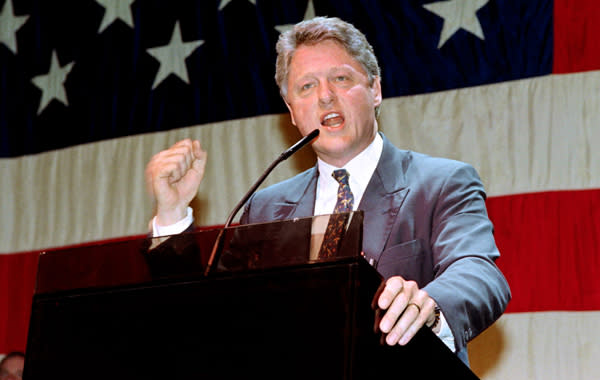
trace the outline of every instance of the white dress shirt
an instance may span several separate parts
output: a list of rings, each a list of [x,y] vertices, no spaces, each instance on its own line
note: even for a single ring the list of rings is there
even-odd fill
[[[187,207],[186,211],[187,213],[185,217],[181,220],[173,224],[165,226],[161,226],[156,223],[156,215],[152,220],[152,237],[160,237],[179,234],[186,230],[194,221],[193,216],[193,211],[191,207]]]
[[[349,174],[349,186],[354,197],[353,210],[357,210],[363,195],[370,180],[375,170],[383,149],[383,141],[380,135],[376,133],[376,136],[372,143],[364,150],[351,160],[343,167]],[[318,168],[319,174],[315,204],[314,215],[320,215],[331,214],[334,210],[337,199],[337,193],[339,184],[332,176],[332,172],[337,169],[342,169],[331,165],[318,158]]]

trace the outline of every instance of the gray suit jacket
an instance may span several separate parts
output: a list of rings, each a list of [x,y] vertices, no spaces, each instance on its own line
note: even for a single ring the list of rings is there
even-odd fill
[[[359,205],[364,214],[363,250],[367,259],[373,259],[374,265],[385,278],[396,275],[416,281],[440,306],[455,338],[456,354],[468,364],[466,344],[494,322],[504,311],[511,296],[507,282],[494,262],[500,256],[493,237],[493,226],[486,213],[484,188],[473,166],[457,161],[429,156],[396,148],[382,135],[384,142],[382,156]],[[300,174],[258,192],[247,203],[241,219],[241,224],[281,220],[311,216],[314,210],[318,172],[316,166]]]

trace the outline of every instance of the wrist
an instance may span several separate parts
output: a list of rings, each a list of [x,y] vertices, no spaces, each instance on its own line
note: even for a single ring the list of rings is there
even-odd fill
[[[172,225],[186,218],[187,214],[187,205],[182,207],[177,207],[172,209],[166,210],[157,210],[155,219],[155,223],[159,226],[167,226]]]
[[[186,216],[180,220],[175,223],[169,225],[163,226],[158,225],[156,221],[156,217],[153,218],[151,222],[152,236],[155,237],[160,237],[179,234],[183,232],[190,227],[193,223],[193,211],[190,207],[186,207]]]
[[[440,317],[441,311],[439,307],[437,305],[434,310],[434,321],[431,327],[432,329],[436,334],[439,333],[439,332],[441,328]]]
[[[440,319],[441,312],[440,308],[436,305],[434,309],[433,316],[433,318],[429,324],[428,322],[428,327],[430,327],[434,333],[438,334],[441,328],[441,317]]]

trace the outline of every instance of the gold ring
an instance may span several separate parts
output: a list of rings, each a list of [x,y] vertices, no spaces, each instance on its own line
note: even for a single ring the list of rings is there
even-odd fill
[[[418,304],[412,303],[407,303],[409,304],[405,307],[408,308],[410,305],[411,307],[411,305],[416,307],[419,313],[421,312],[421,310],[420,306],[416,305]]]

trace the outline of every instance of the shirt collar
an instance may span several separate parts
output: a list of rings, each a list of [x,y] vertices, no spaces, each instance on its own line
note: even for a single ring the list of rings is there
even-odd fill
[[[383,149],[383,140],[378,132],[371,144],[355,157],[342,167],[347,170],[350,175],[350,187],[357,201],[356,205],[358,204],[375,170]],[[333,181],[333,185],[337,187],[337,183],[330,173],[339,168],[329,164],[318,158],[319,179],[320,183]]]

